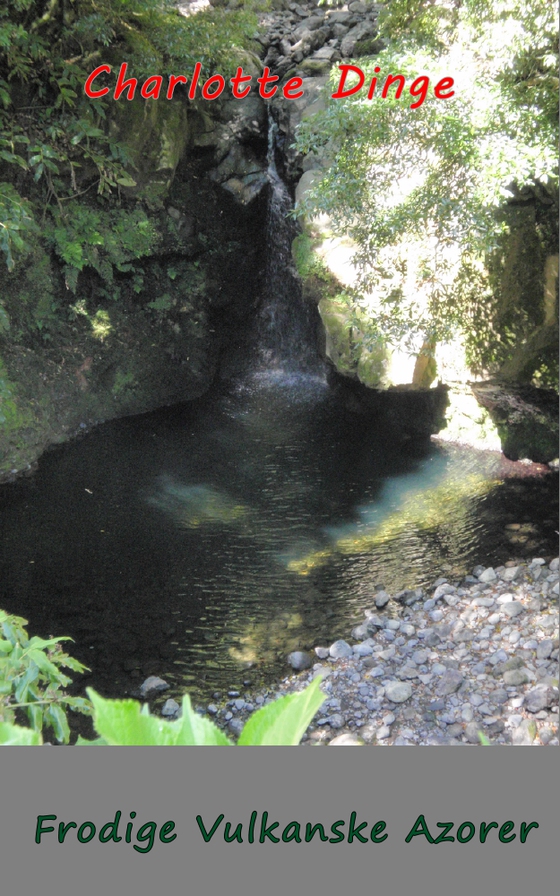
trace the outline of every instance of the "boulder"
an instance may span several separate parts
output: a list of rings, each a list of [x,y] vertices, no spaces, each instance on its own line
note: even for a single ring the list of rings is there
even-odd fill
[[[541,463],[548,463],[558,458],[559,419],[558,396],[555,391],[542,389],[527,385],[504,384],[497,381],[489,381],[470,385],[479,404],[488,410],[490,416],[497,428],[505,456],[511,460],[527,459]]]

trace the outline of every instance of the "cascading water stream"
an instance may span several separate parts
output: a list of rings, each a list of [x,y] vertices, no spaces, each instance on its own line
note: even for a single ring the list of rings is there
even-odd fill
[[[257,318],[257,355],[261,368],[288,372],[303,371],[318,373],[322,365],[317,351],[318,313],[315,307],[303,299],[301,286],[292,257],[292,243],[298,232],[297,227],[291,215],[293,204],[290,194],[278,171],[276,163],[277,126],[271,117],[269,122],[268,143],[268,177],[270,185],[266,239],[266,261],[263,302]]]

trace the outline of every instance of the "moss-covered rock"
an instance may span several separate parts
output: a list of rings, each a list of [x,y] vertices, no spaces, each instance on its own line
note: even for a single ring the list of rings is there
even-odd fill
[[[498,430],[504,454],[512,461],[526,458],[539,463],[548,463],[558,458],[559,425],[558,420],[558,395],[552,390],[538,389],[530,386],[506,384],[490,382],[472,384],[472,390],[480,405],[487,409]]]
[[[125,138],[133,163],[134,187],[125,187],[118,205],[100,204],[92,193],[74,202],[60,229],[52,227],[19,267],[5,277],[0,319],[0,478],[10,478],[34,464],[47,445],[61,442],[101,421],[196,398],[209,388],[230,348],[243,344],[258,292],[264,239],[265,196],[261,166],[266,165],[266,142],[251,143],[251,124],[242,114],[230,129],[230,147],[237,146],[227,177],[241,180],[243,196],[237,196],[215,176],[218,147],[210,147],[210,157],[194,138],[206,128],[197,111],[181,103],[139,102],[119,104],[118,119],[111,125]],[[223,109],[215,107],[214,127],[227,130]],[[67,260],[80,251],[78,262],[72,266]],[[259,183],[257,188],[251,179],[251,164]]]

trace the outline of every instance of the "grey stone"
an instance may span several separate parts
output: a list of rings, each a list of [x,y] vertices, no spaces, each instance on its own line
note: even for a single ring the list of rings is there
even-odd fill
[[[239,736],[243,730],[244,724],[242,720],[237,718],[231,718],[228,723],[228,728],[233,735]]]
[[[470,721],[466,726],[465,731],[465,735],[468,742],[472,744],[480,744],[480,739],[479,735],[481,731],[481,728],[478,722],[474,721]]]
[[[335,38],[340,40],[347,34],[349,30],[348,26],[341,23],[335,23],[332,30]]]
[[[517,686],[525,684],[529,682],[530,678],[525,669],[513,669],[505,672],[503,675],[504,684],[511,686]]]
[[[385,591],[381,591],[376,594],[374,601],[375,605],[378,609],[382,609],[388,603],[390,599],[390,595]]]
[[[376,734],[377,740],[383,740],[389,738],[391,732],[389,726],[383,725],[378,729]]]
[[[373,654],[373,648],[370,644],[366,642],[362,642],[362,643],[355,645],[353,649],[355,654],[359,656],[367,656]]]
[[[364,741],[355,734],[354,733],[346,732],[346,733],[339,735],[331,740],[328,745],[363,745]]]
[[[492,702],[501,705],[507,701],[509,696],[507,691],[501,688],[498,688],[492,693],[491,698]]]
[[[461,686],[464,680],[463,674],[457,670],[453,669],[449,669],[443,674],[435,692],[440,696],[446,696],[455,693]]]
[[[352,648],[344,639],[339,639],[330,646],[329,651],[330,658],[337,659],[346,658],[352,656],[353,652]]]
[[[403,703],[412,696],[412,686],[407,682],[403,682],[391,681],[385,687],[385,695],[390,702],[399,703]]]
[[[457,589],[453,586],[449,584],[445,583],[438,586],[434,592],[432,599],[436,602],[442,598],[446,595],[457,593],[456,592]]]
[[[480,596],[482,597],[477,597],[473,599],[472,604],[474,606],[479,606],[488,608],[493,606],[495,602],[494,598],[486,597]]]
[[[361,22],[357,25],[351,28],[347,35],[343,39],[341,43],[341,52],[343,56],[352,56],[357,42],[369,37],[374,37],[377,32],[376,26],[371,22],[366,20]]]
[[[170,698],[165,703],[161,711],[162,716],[167,717],[177,718],[181,712],[181,708],[179,704],[174,700]]]
[[[461,723],[456,722],[448,726],[446,733],[450,737],[456,737],[460,736],[463,732],[463,727]]]
[[[344,720],[341,714],[336,713],[327,718],[327,722],[331,728],[335,729],[342,728],[344,724]]]
[[[534,639],[530,639],[526,641],[525,641],[522,646],[524,650],[537,650],[539,645],[539,642]],[[538,655],[537,656],[537,658],[541,658]]]
[[[519,656],[512,656],[503,663],[500,663],[494,670],[494,676],[502,675],[506,672],[509,672],[513,669],[520,669],[525,661]]]
[[[496,572],[492,567],[488,567],[481,572],[478,577],[479,581],[485,583],[489,583],[494,582],[497,578]]]
[[[444,664],[435,662],[432,667],[432,672],[437,675],[441,675],[445,672],[447,667]]]
[[[319,659],[324,659],[328,658],[330,654],[329,652],[329,648],[319,647],[315,647],[314,650],[315,653]]]
[[[344,24],[349,22],[354,18],[351,12],[344,10],[329,12],[328,15],[328,19],[329,23],[335,23]]]
[[[296,671],[302,671],[312,667],[312,658],[307,652],[301,651],[294,651],[287,656],[287,661],[292,668]]]
[[[377,677],[381,677],[385,674],[385,670],[383,666],[378,666],[376,667],[371,669],[371,672],[369,673],[371,678]]]
[[[525,708],[532,713],[536,713],[552,705],[552,703],[558,700],[557,691],[555,695],[554,688],[544,683],[540,683],[529,691],[525,696]]]
[[[348,9],[353,13],[364,14],[366,11],[366,5],[359,0],[352,0],[348,5]]]
[[[171,686],[162,679],[156,676],[149,676],[142,684],[139,689],[139,693],[140,697],[145,699],[152,695],[159,693],[169,688]]]
[[[524,609],[523,605],[519,602],[515,601],[511,601],[503,604],[502,607],[503,611],[511,618],[515,617],[522,613]]]
[[[553,648],[553,641],[549,639],[544,639],[538,644],[537,649],[537,659],[545,659],[549,658],[552,652]]]
[[[418,672],[416,668],[408,665],[404,665],[397,673],[399,679],[413,679],[418,677]]]
[[[311,57],[311,61],[316,60],[323,60],[327,62],[332,61],[336,54],[336,49],[332,47],[323,47],[315,52],[313,56]]]
[[[512,743],[516,745],[529,745],[534,742],[537,732],[537,725],[533,720],[523,719],[519,726],[512,732]]]
[[[543,727],[539,733],[539,738],[542,744],[546,745],[552,740],[554,736],[554,732],[551,728]]]
[[[366,625],[367,627],[367,633],[370,634],[376,633],[378,630],[383,628],[385,621],[386,620],[376,614],[371,614],[368,618]]]

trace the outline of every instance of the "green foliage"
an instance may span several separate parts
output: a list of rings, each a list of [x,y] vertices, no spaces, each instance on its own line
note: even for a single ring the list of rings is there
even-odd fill
[[[41,735],[39,731],[34,730],[10,723],[6,722],[0,722],[0,745],[15,745],[19,746],[26,745],[41,745],[42,741]]]
[[[121,209],[89,209],[79,203],[61,211],[53,213],[52,227],[47,230],[46,237],[58,256],[64,263],[64,273],[67,287],[75,293],[79,272],[86,266],[94,268],[107,286],[113,283],[115,271],[128,273],[134,270],[133,260],[152,253],[160,238],[155,226],[143,210],[138,208],[128,211]]]
[[[136,700],[106,700],[91,689],[87,691],[93,705],[93,715],[95,728],[101,739],[95,742],[113,745],[168,745],[191,744],[228,744],[228,739],[210,721],[193,712],[188,695],[183,698],[183,714],[180,720],[171,722],[150,714],[147,706],[142,707]]]
[[[131,700],[106,700],[89,688],[88,693],[93,705],[93,720],[100,739],[94,742],[115,745],[227,745],[231,743],[215,724],[194,711],[188,695],[183,696],[182,717],[172,722],[150,715],[147,706],[141,708],[138,702]],[[248,720],[238,740],[238,745],[294,745],[298,743],[313,717],[325,699],[319,688],[321,680],[317,679],[302,692],[283,697],[255,712]]]
[[[292,245],[292,255],[299,275],[304,280],[311,277],[316,277],[321,280],[326,282],[332,279],[332,275],[329,272],[324,262],[315,251],[316,241],[306,231],[294,238]]]
[[[557,33],[555,13],[548,0],[466,0],[461,4],[415,0],[393,0],[379,17],[387,48],[368,63],[359,60],[366,77],[364,90],[345,99],[330,100],[325,110],[301,124],[297,146],[302,153],[317,152],[333,160],[320,184],[314,187],[299,208],[308,217],[327,212],[336,231],[351,234],[357,245],[356,263],[360,273],[359,292],[373,299],[378,326],[391,341],[445,339],[459,327],[465,334],[473,363],[479,367],[499,366],[526,335],[528,323],[537,326],[543,292],[526,292],[521,307],[508,294],[503,275],[514,228],[507,211],[516,203],[536,200],[534,231],[538,256],[557,252],[554,226],[557,179],[556,53]],[[405,75],[408,87],[418,75],[429,74],[431,89],[423,104],[414,110],[408,89],[396,100],[394,86],[383,100],[380,89],[388,73]],[[455,79],[455,96],[440,101],[433,96],[433,85],[448,75]],[[367,89],[374,74],[379,80],[373,100],[367,100]]]
[[[90,703],[83,698],[69,697],[63,691],[72,680],[61,670],[67,668],[79,673],[85,671],[85,666],[65,653],[60,646],[61,641],[72,639],[65,637],[43,639],[36,636],[29,638],[25,629],[27,620],[0,610],[0,724],[0,742],[15,743],[27,742],[34,743],[44,728],[52,728],[55,738],[62,743],[69,743],[70,733],[67,718],[67,709],[90,714]],[[26,715],[34,735],[21,733],[22,740],[17,740],[18,734],[13,724],[16,717],[16,710],[20,710]]]
[[[103,698],[92,689],[87,690],[93,706],[93,722],[99,736],[94,742],[78,738],[78,745],[228,745],[232,743],[216,725],[193,710],[189,696],[183,696],[182,717],[175,721],[168,721],[150,714],[147,705],[142,707],[135,700],[111,700]],[[299,743],[306,729],[325,699],[320,690],[320,679],[316,678],[304,691],[280,698],[256,711],[248,720],[238,740],[238,745],[295,745]],[[11,725],[0,725],[0,743],[40,743],[26,729]]]
[[[28,407],[20,408],[17,398],[16,390],[10,379],[5,366],[0,357],[0,425],[5,433],[7,432],[32,423],[32,412]]]
[[[245,725],[239,739],[238,743],[242,745],[294,745],[298,744],[306,729],[325,699],[320,690],[320,679],[316,678],[304,691],[279,698],[273,703],[263,707],[251,716]]]
[[[94,265],[96,221],[85,221],[92,208],[78,205],[84,195],[110,205],[121,203],[123,190],[136,186],[126,145],[114,138],[109,122],[110,98],[91,100],[84,93],[85,79],[100,62],[114,65],[125,60],[136,77],[188,70],[200,59],[205,75],[216,65],[230,69],[239,63],[239,48],[250,45],[256,22],[254,12],[259,0],[246,0],[235,12],[211,8],[188,18],[180,14],[172,0],[56,0],[5,0],[0,7],[0,248],[10,271],[29,254],[38,231],[53,231],[57,249],[65,260],[67,285],[75,290],[78,272],[90,264],[108,281],[110,268],[138,256],[118,232],[122,250],[103,241],[104,252]],[[133,211],[121,210],[122,219],[131,214],[127,228],[131,235],[137,226]]]
[[[29,241],[32,235],[38,232],[38,228],[34,220],[32,207],[28,200],[22,198],[10,183],[0,182],[0,249],[4,254],[8,269],[11,270],[15,267],[14,252],[25,253],[29,248]],[[0,153],[0,158],[4,157],[5,153]]]

